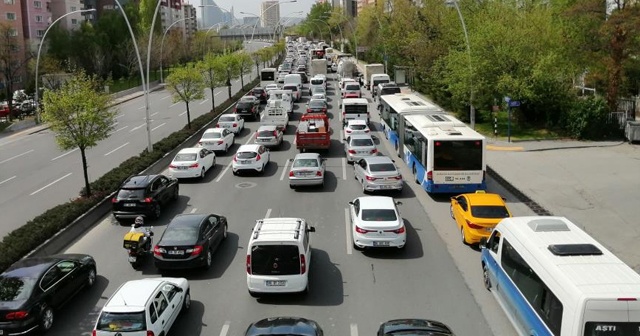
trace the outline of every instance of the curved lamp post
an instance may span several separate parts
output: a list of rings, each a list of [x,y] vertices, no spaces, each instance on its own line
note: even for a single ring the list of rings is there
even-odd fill
[[[319,19],[313,19],[315,20],[311,20],[311,22],[318,22],[326,24],[329,29],[329,32],[331,40],[331,47],[333,47],[333,35],[331,31],[331,26],[326,22]],[[321,30],[320,31],[321,33]]]
[[[41,121],[40,119],[39,106],[39,99],[38,78],[39,62],[42,48],[44,43],[45,38],[50,29],[58,22],[62,19],[70,15],[78,13],[89,12],[93,12],[97,9],[85,9],[83,10],[78,10],[67,13],[58,18],[49,25],[45,31],[39,45],[37,54],[37,58],[35,68],[35,98],[36,118],[36,122],[38,125]]]
[[[384,67],[384,71],[387,75],[388,74],[387,69],[388,71],[388,56],[387,52],[386,43],[385,44],[383,40],[383,50],[384,56],[383,54]],[[376,14],[374,16],[379,26],[381,33],[383,28],[381,22]]]
[[[164,82],[163,73],[163,46],[166,35],[173,26],[180,22],[185,21],[191,19],[195,19],[195,17],[185,17],[174,22],[166,28],[166,29],[163,34],[162,41],[161,39],[160,59],[160,77],[161,75],[160,82],[162,83]]]
[[[278,30],[278,28],[285,28],[283,27],[295,17],[290,17],[283,22],[281,22],[282,18],[280,19],[278,23],[274,29],[274,32],[272,36],[272,41],[273,39],[275,43],[275,37],[276,33]],[[299,11],[291,13],[288,15],[300,15],[304,12],[302,11]]]
[[[344,45],[344,37],[343,32],[340,25],[337,25],[338,28],[340,33],[341,39],[340,44],[341,48],[341,50],[339,51],[344,52],[343,43]],[[327,19],[329,18],[325,16],[323,16],[319,17],[326,20]],[[328,26],[329,25],[328,22],[325,21],[325,24],[326,22]]]
[[[473,104],[474,96],[474,92],[472,78],[473,74],[472,57],[470,43],[468,33],[464,19],[460,9],[458,5],[458,0],[452,0],[453,3],[459,16],[464,33],[469,61],[469,79],[470,93],[469,97],[470,111],[470,124],[472,129],[475,129],[475,110]]]

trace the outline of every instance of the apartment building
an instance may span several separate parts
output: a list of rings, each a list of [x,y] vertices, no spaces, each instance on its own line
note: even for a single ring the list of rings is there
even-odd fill
[[[160,8],[160,20],[163,33],[170,25],[175,24],[171,28],[176,28],[185,31],[185,27],[184,16],[184,12],[181,0],[162,0]],[[183,21],[173,24],[181,19]]]
[[[280,6],[278,1],[264,1],[261,5],[261,27],[276,27],[280,20]]]
[[[84,9],[83,4],[81,0],[51,0],[50,6],[51,10],[51,16],[53,20],[59,18],[65,14]],[[78,29],[82,21],[84,20],[83,13],[75,13],[67,16],[62,19],[57,25],[66,30],[71,30]]]
[[[184,4],[183,6],[185,21],[185,28],[184,37],[188,40],[194,37],[198,29],[197,12],[196,8],[192,5],[188,4]]]
[[[24,42],[25,40],[23,22],[22,3],[18,0],[0,0],[0,91],[5,93],[7,89],[14,90],[24,88],[26,75],[26,67],[27,55]]]
[[[33,52],[37,51],[41,39],[48,26],[52,21],[51,0],[20,0],[22,7],[22,23],[27,49]]]

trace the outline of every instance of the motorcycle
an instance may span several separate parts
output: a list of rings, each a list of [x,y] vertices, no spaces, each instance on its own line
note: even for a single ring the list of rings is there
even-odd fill
[[[153,244],[153,234],[152,228],[145,228],[145,232],[127,232],[124,237],[123,247],[127,250],[128,254],[128,260],[131,265],[136,270],[140,265],[143,259],[151,253]]]

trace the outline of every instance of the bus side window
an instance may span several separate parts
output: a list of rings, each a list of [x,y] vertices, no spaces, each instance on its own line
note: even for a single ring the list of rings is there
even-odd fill
[[[493,252],[497,254],[500,242],[501,235],[499,231],[495,230],[494,231],[488,243],[488,248]]]

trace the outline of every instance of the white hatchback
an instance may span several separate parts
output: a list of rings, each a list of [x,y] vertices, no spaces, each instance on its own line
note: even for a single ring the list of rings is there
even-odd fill
[[[193,148],[185,148],[179,151],[174,158],[169,166],[169,176],[179,179],[182,178],[203,178],[208,170],[215,166],[216,162],[215,152],[206,149],[206,148],[195,147]]]
[[[233,158],[232,165],[232,171],[235,176],[241,171],[246,171],[248,170],[263,173],[270,160],[270,152],[264,145],[249,144],[248,145],[244,145],[239,148]]]
[[[359,134],[369,134],[370,130],[365,120],[364,120],[350,119],[352,120],[347,120],[347,123],[344,128],[344,137],[345,139],[352,135]]]
[[[200,147],[204,148],[211,151],[219,151],[228,152],[228,149],[234,145],[235,141],[235,136],[232,132],[227,129],[219,128],[212,128],[206,130],[198,143]]]
[[[244,128],[244,119],[240,115],[236,114],[225,114],[220,116],[216,125],[216,128],[223,128],[228,130],[238,135]]]
[[[393,197],[381,196],[367,196],[357,198],[349,203],[350,207],[351,229],[353,246],[357,249],[361,249],[371,247],[389,247],[404,248],[406,243],[406,228],[397,208],[402,203],[394,201]]]

